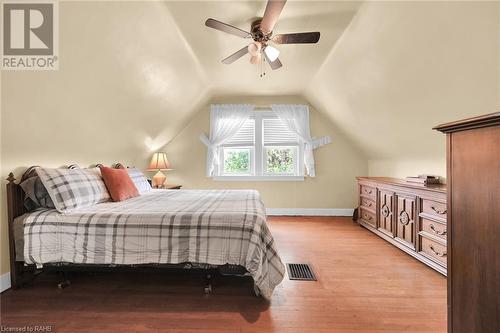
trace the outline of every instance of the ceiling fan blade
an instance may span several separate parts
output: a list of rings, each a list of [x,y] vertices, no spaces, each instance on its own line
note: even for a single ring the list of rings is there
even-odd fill
[[[269,63],[272,70],[275,70],[281,68],[283,66],[280,60],[279,59],[278,57],[274,62],[271,62]]]
[[[320,38],[320,32],[304,32],[300,33],[278,34],[272,38],[272,41],[278,44],[300,44],[317,43]]]
[[[267,35],[273,31],[275,25],[278,20],[282,10],[287,0],[268,0],[263,18],[260,24],[260,28],[263,33]]]
[[[282,67],[282,64],[278,57],[276,60],[272,62],[269,59],[266,53],[264,51],[263,54],[266,60],[269,64],[272,70],[274,70],[278,69]]]
[[[250,38],[251,34],[250,33],[238,28],[211,18],[210,18],[206,20],[205,25],[208,27],[221,31],[234,35],[245,38]]]
[[[248,53],[248,46],[246,46],[226,58],[222,60],[222,63],[227,64],[231,64],[243,56]]]

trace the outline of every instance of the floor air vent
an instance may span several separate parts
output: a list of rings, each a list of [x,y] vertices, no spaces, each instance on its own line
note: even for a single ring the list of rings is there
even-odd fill
[[[287,264],[287,268],[290,281],[291,280],[316,281],[317,280],[313,271],[311,267],[307,264]]]

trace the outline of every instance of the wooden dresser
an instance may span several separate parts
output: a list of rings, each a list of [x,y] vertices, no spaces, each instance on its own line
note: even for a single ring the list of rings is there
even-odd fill
[[[500,112],[494,114],[473,118],[437,126],[435,129],[447,134],[447,176],[449,211],[448,218],[450,225],[448,236],[448,332],[453,333],[500,333]]]
[[[381,177],[358,177],[359,202],[358,217],[358,223],[402,250],[426,264],[444,275],[447,275],[447,205],[446,186],[441,184],[428,185],[412,184],[400,179]]]

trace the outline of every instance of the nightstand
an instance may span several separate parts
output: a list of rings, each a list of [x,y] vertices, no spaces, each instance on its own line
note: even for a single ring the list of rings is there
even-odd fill
[[[182,185],[168,184],[167,184],[163,186],[162,189],[181,189]]]
[[[167,184],[163,186],[162,189],[181,189],[182,185],[171,184]],[[149,179],[147,179],[148,183],[151,185],[152,185],[152,181]]]

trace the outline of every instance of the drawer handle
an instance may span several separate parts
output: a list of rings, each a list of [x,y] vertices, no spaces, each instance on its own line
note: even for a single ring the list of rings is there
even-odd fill
[[[446,257],[447,255],[446,251],[442,253],[440,253],[436,251],[435,250],[431,244],[429,247],[433,254],[434,253],[436,256],[441,257]]]
[[[372,194],[372,190],[370,189],[371,190],[367,190],[366,188],[364,189],[365,193],[370,194]]]
[[[441,231],[437,230],[433,224],[432,225],[431,223],[430,228],[435,234],[440,235],[446,235],[447,231],[446,233],[446,230]]]
[[[445,210],[440,210],[438,209],[433,206],[431,206],[431,208],[434,212],[438,214],[443,215],[447,213],[447,212],[446,208]]]
[[[365,201],[363,202],[364,206],[368,207],[372,207],[372,202],[367,202]]]
[[[364,218],[368,221],[371,221],[372,220],[372,216],[368,215],[369,214],[364,214]]]

